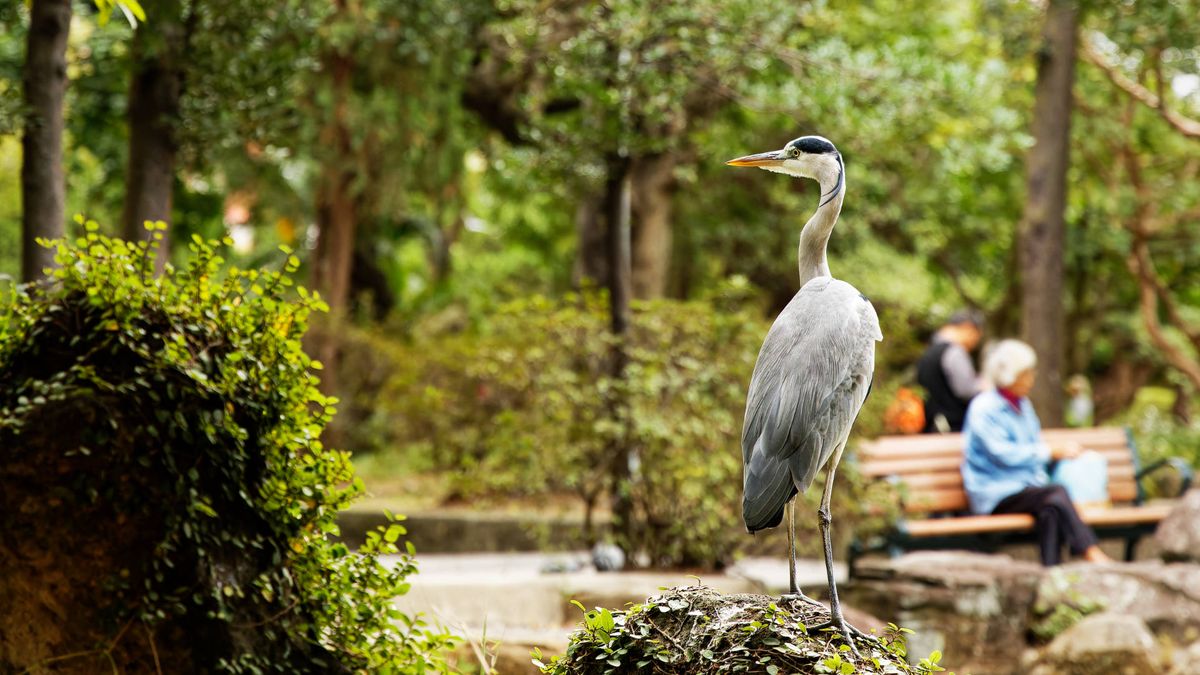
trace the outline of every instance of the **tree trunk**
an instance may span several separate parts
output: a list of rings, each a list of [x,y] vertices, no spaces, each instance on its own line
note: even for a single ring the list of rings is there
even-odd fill
[[[43,268],[53,266],[53,252],[38,245],[35,239],[63,237],[65,230],[65,184],[62,150],[63,124],[63,104],[67,85],[66,50],[72,12],[70,0],[33,0],[30,9],[30,24],[27,40],[27,55],[23,73],[24,101],[26,108],[22,141],[23,157],[21,176],[22,204],[22,281],[33,281],[41,277]]]
[[[1061,426],[1063,419],[1062,367],[1064,355],[1064,325],[1063,316],[1066,174],[1069,164],[1070,119],[1072,106],[1072,91],[1078,32],[1078,13],[1074,4],[1066,0],[1050,0],[1043,29],[1043,44],[1039,54],[1036,94],[1032,128],[1035,143],[1027,159],[1027,198],[1019,244],[1022,290],[1022,336],[1038,353],[1038,381],[1031,398],[1045,426]]]
[[[351,274],[351,292],[356,300],[369,299],[369,306],[362,308],[369,309],[371,317],[376,321],[383,322],[394,307],[396,299],[389,280],[384,270],[378,263],[378,259],[369,242],[360,241],[354,250]],[[359,309],[360,305],[355,303],[355,310]]]
[[[1151,362],[1134,357],[1130,359],[1118,356],[1104,372],[1098,374],[1093,381],[1094,420],[1098,424],[1111,418],[1127,408],[1133,401],[1138,390],[1151,381],[1155,374],[1155,367]],[[1136,354],[1136,345],[1120,345],[1119,347],[1125,354]]]
[[[573,275],[575,286],[583,286],[585,281],[600,286],[608,286],[608,271],[607,230],[602,197],[589,195],[580,201],[576,211],[577,251]]]
[[[637,157],[631,164],[632,184],[632,289],[634,297],[645,299],[662,297],[666,291],[672,251],[672,230],[671,213],[675,157],[668,153]]]
[[[136,30],[132,46],[133,62],[127,108],[129,135],[127,182],[122,215],[122,236],[129,241],[149,239],[151,234],[144,226],[146,221],[163,221],[170,225],[178,145],[176,135],[183,84],[183,56],[187,39],[179,3],[174,0],[165,0],[146,7],[153,23],[143,23]],[[169,229],[161,240],[155,268],[161,272],[169,256]]]
[[[609,158],[604,200],[607,228],[608,287],[610,302],[611,330],[614,337],[614,346],[611,357],[610,374],[616,384],[623,381],[627,361],[626,344],[630,323],[630,303],[632,287],[630,222],[631,216],[631,179],[630,162],[627,157],[614,155]],[[633,551],[634,535],[631,487],[631,467],[632,451],[627,433],[618,433],[609,444],[609,451],[612,498],[613,526],[618,545],[628,554]],[[610,415],[624,429],[627,414],[624,390],[619,386],[612,389],[613,393],[609,402]]]
[[[324,150],[316,198],[316,216],[318,236],[312,267],[312,283],[329,306],[335,323],[345,311],[349,302],[357,220],[357,211],[353,191],[353,150],[347,117],[353,64],[350,57],[330,46],[322,59],[325,73],[329,80],[332,106],[320,135],[320,145]],[[321,389],[329,395],[337,390],[337,341],[332,330],[325,329],[310,343],[313,356],[325,366],[321,376]],[[344,3],[338,2],[338,13],[346,12]]]
[[[133,70],[130,83],[127,115],[130,132],[126,188],[122,216],[122,234],[128,241],[148,239],[152,234],[144,228],[145,222],[163,221],[170,225],[177,152],[176,130],[183,84],[181,57],[185,38],[178,3],[167,1],[150,8],[155,23],[138,26],[133,42]],[[155,266],[160,273],[169,257],[169,229],[161,240]]]

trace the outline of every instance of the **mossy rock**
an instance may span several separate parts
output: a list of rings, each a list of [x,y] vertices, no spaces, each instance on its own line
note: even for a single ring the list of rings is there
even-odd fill
[[[572,634],[566,654],[544,664],[535,652],[535,665],[552,675],[625,673],[630,672],[662,674],[723,673],[765,673],[772,675],[795,673],[879,673],[900,674],[938,672],[938,652],[912,666],[906,661],[905,630],[889,624],[876,645],[858,640],[860,656],[856,656],[838,633],[832,631],[810,632],[807,627],[825,624],[829,619],[828,611],[794,599],[752,594],[722,595],[707,586],[690,586],[672,589],[621,612],[599,608],[585,612],[583,624]]]

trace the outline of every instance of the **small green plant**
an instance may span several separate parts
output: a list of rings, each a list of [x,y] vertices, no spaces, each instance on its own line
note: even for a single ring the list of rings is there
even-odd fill
[[[1036,620],[1029,629],[1039,638],[1047,641],[1052,639],[1077,623],[1087,615],[1101,611],[1106,607],[1102,599],[1086,595],[1074,586],[1079,577],[1055,569],[1045,576],[1038,594],[1039,598],[1033,609]]]

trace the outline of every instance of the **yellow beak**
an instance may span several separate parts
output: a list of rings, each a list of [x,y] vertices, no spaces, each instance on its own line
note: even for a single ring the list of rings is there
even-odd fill
[[[741,157],[727,161],[726,164],[731,166],[748,167],[778,166],[784,161],[785,157],[782,151],[770,151]]]

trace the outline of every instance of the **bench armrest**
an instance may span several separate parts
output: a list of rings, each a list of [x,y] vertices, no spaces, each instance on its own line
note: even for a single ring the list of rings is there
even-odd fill
[[[1181,484],[1179,494],[1174,496],[1180,496],[1190,488],[1194,475],[1194,471],[1190,464],[1180,458],[1165,458],[1157,461],[1139,471],[1135,476],[1135,480],[1139,482],[1146,476],[1164,467],[1168,466],[1175,469],[1179,473],[1181,480]]]

